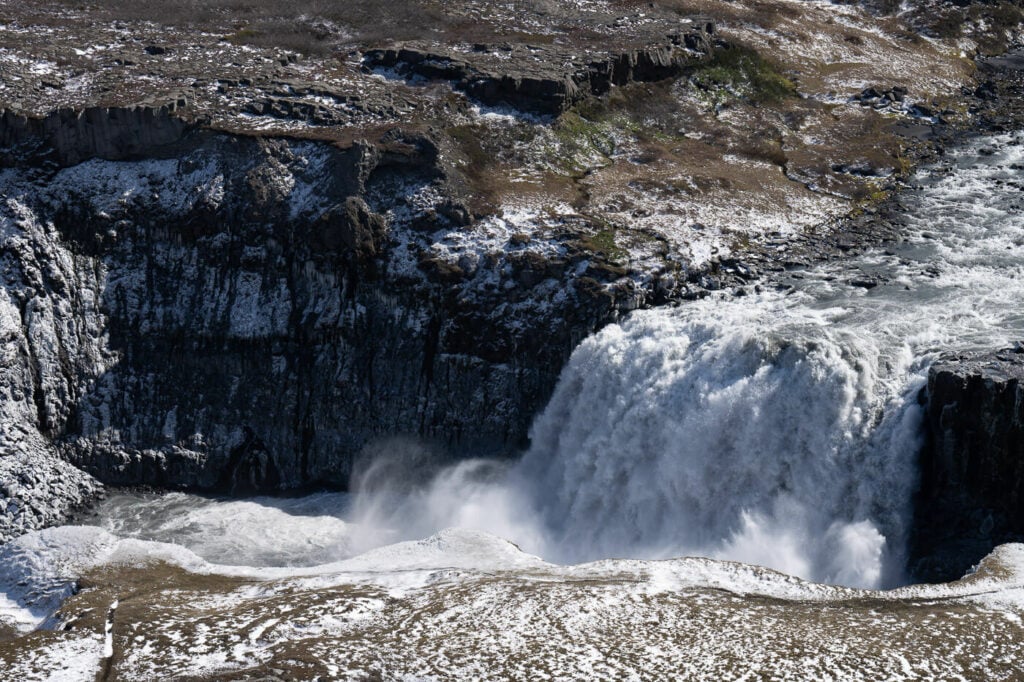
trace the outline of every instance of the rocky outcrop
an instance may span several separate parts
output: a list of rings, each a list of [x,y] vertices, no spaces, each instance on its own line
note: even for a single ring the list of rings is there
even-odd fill
[[[362,72],[358,89],[346,78],[325,82],[278,77],[292,62],[262,62],[250,72],[202,79],[169,59],[153,67],[175,75],[140,98],[110,83],[80,106],[70,94],[74,74],[38,85],[60,92],[59,109],[24,108],[17,98],[0,111],[0,220],[6,384],[0,407],[0,542],[24,530],[58,523],[101,491],[101,483],[246,492],[280,490],[313,484],[345,485],[354,457],[380,435],[411,434],[466,455],[508,455],[525,445],[530,422],[553,388],[562,364],[578,341],[619,314],[678,285],[652,276],[639,285],[582,238],[597,231],[585,216],[544,214],[524,224],[472,214],[467,178],[450,141],[432,122],[467,116],[471,108],[462,96],[428,105],[414,89]],[[512,45],[515,61],[482,47],[465,58],[406,49],[367,56],[366,67],[387,66],[460,81],[459,89],[478,101],[551,114],[615,84],[670,77],[710,51],[713,26],[689,21],[659,45],[615,28],[616,44],[603,50]],[[146,49],[144,60],[165,54]]]
[[[464,454],[508,455],[523,446],[530,421],[552,391],[562,363],[579,340],[643,297],[581,246],[573,226],[562,221],[543,237],[472,237],[474,218],[461,203],[431,136],[397,129],[346,145],[229,135],[201,129],[184,129],[173,142],[175,154],[163,155],[164,128],[120,146],[72,118],[72,132],[53,133],[27,152],[71,165],[15,168],[0,176],[0,226],[3,238],[5,373],[4,424],[19,424],[19,434],[0,434],[3,501],[9,506],[33,488],[39,513],[22,520],[0,514],[0,540],[24,529],[53,524],[100,489],[94,480],[66,464],[71,462],[103,483],[247,492],[280,490],[313,484],[346,485],[353,459],[366,444],[383,435],[412,434]],[[144,147],[149,138],[159,142],[152,159],[120,152]]]
[[[653,81],[677,76],[711,53],[714,24],[708,21],[696,21],[689,30],[668,34],[665,43],[616,53],[594,54],[582,59],[578,52],[550,46],[500,45],[476,45],[470,53],[414,43],[367,51],[362,59],[366,69],[389,69],[406,78],[451,81],[452,87],[489,106],[508,106],[521,111],[541,115],[558,115],[586,96],[605,94],[614,85],[620,86],[635,81]]]
[[[96,480],[61,459],[52,440],[43,434],[56,432],[67,415],[60,407],[72,400],[79,380],[70,375],[80,372],[83,377],[103,371],[104,359],[95,342],[100,332],[94,315],[73,316],[73,306],[88,308],[89,291],[76,288],[79,283],[96,285],[94,273],[76,272],[76,260],[60,250],[52,233],[36,230],[21,204],[4,196],[6,210],[0,214],[0,404],[0,544],[26,531],[59,523],[78,507],[90,502],[102,489]],[[24,220],[20,229],[13,221]]]
[[[5,165],[17,164],[26,159],[37,163],[44,158],[63,166],[76,164],[94,157],[115,160],[153,156],[159,148],[179,141],[189,125],[174,112],[186,104],[185,97],[164,104],[127,107],[90,107],[82,110],[59,109],[44,117],[33,117],[8,110],[0,111],[0,161]]]
[[[916,537],[914,541],[912,570],[917,578],[931,581],[952,579],[964,573],[997,544],[1024,539],[1024,354],[1010,350],[992,354],[947,358],[933,365],[928,376],[926,421],[927,441],[921,460],[922,481],[917,510]]]
[[[0,545],[28,531],[61,524],[77,511],[92,503],[102,492],[102,485],[92,477],[59,457],[43,442],[30,443],[22,450],[14,450],[6,439],[0,439],[0,502]]]

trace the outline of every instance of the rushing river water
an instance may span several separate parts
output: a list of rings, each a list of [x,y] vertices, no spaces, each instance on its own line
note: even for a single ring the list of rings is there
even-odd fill
[[[1008,136],[978,141],[918,177],[921,187],[908,198],[908,226],[901,246],[791,274],[770,291],[738,298],[712,298],[671,308],[639,312],[586,340],[574,353],[546,410],[534,422],[531,448],[515,464],[473,460],[444,465],[419,443],[395,438],[372,445],[351,494],[322,493],[300,498],[218,500],[186,495],[113,495],[98,511],[97,523],[116,535],[180,544],[213,563],[258,566],[306,566],[344,559],[395,541],[423,538],[447,527],[477,528],[510,540],[550,561],[570,563],[609,557],[655,558],[695,555],[759,564],[811,580],[874,588],[900,584],[916,474],[921,409],[917,400],[929,364],[943,351],[1004,347],[1022,336],[1024,200],[1019,169],[1024,162],[1024,138]]]

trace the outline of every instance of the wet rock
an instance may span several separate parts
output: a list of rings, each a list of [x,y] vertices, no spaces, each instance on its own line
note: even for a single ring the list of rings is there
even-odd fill
[[[991,100],[998,97],[997,87],[994,81],[989,79],[981,83],[977,87],[972,93],[974,97],[983,100]]]
[[[930,119],[935,116],[935,112],[931,107],[921,104],[914,104],[906,111],[914,118]]]
[[[926,444],[921,457],[922,482],[917,507],[911,567],[917,579],[933,581],[957,578],[999,543],[1024,540],[1024,354],[1013,350],[990,354],[950,358],[937,362],[930,370],[926,394]]]

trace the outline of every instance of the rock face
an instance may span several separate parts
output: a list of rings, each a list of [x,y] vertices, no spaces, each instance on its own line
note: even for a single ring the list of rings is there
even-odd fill
[[[379,435],[415,434],[463,454],[508,454],[522,447],[532,415],[547,400],[565,358],[579,341],[623,311],[735,287],[744,294],[761,276],[875,239],[865,221],[842,233],[836,226],[870,182],[858,169],[886,168],[902,144],[879,128],[876,109],[836,100],[872,84],[906,83],[908,106],[967,82],[969,71],[942,40],[903,48],[904,32],[851,5],[793,8],[785,1],[747,7],[717,1],[708,7],[719,28],[673,4],[632,10],[615,3],[446,3],[442,12],[417,12],[418,3],[323,4],[292,24],[312,32],[294,45],[268,4],[224,36],[231,10],[139,15],[135,3],[105,3],[85,10],[30,0],[11,6],[0,26],[0,262],[4,385],[0,394],[0,540],[20,530],[55,523],[107,482],[243,492],[346,481],[353,457]],[[826,59],[807,55],[808,43],[843,47]]]
[[[917,534],[913,548],[915,577],[925,580],[944,580],[961,575],[997,544],[1024,539],[1024,355],[1020,352],[1006,351],[988,355],[949,359],[932,366],[927,389],[927,444],[922,456],[922,484],[917,514]]]
[[[392,129],[378,138],[344,145],[229,135],[181,125],[173,139],[158,114],[142,114],[157,123],[155,158],[133,158],[150,137],[130,138],[138,113],[107,112],[104,121],[125,121],[125,127],[93,127],[48,133],[17,166],[0,173],[4,344],[4,433],[0,434],[0,502],[10,507],[28,486],[49,486],[59,500],[25,521],[1,515],[0,541],[21,529],[49,524],[99,490],[96,482],[67,465],[68,460],[104,482],[247,492],[277,490],[318,483],[345,485],[354,456],[380,434],[414,434],[464,454],[508,455],[523,445],[531,416],[544,404],[574,343],[640,300],[615,272],[581,249],[564,220],[545,237],[516,241],[501,221],[490,223],[488,239],[466,239],[470,216],[438,160],[439,149],[429,135]],[[4,138],[23,134],[24,122],[16,119]],[[38,480],[22,480],[24,468],[38,468]],[[30,124],[48,132],[50,123]]]
[[[71,314],[74,305],[86,305],[90,292],[77,290],[76,283],[95,284],[95,274],[78,272],[76,258],[58,246],[53,234],[34,229],[38,226],[26,220],[20,229],[12,222],[28,218],[20,204],[6,201],[0,219],[0,342],[0,543],[28,530],[58,523],[76,508],[92,500],[101,489],[97,481],[61,459],[52,440],[43,435],[59,418],[53,403],[70,399],[68,375],[76,371],[88,376],[102,370],[103,360],[95,342],[101,330],[94,324],[97,318],[77,318]]]
[[[173,115],[177,108],[186,104],[183,98],[161,106],[138,106],[126,108],[90,107],[82,110],[59,109],[44,117],[36,118],[6,110],[0,112],[0,159],[6,164],[15,164],[19,158],[46,158],[61,165],[72,165],[93,157],[100,157],[113,160],[150,155],[161,146],[180,140],[187,124],[180,118]]]
[[[628,52],[590,55],[581,59],[578,51],[540,46],[476,45],[472,52],[458,52],[414,43],[368,51],[362,59],[367,69],[392,69],[403,77],[450,81],[454,87],[487,106],[505,105],[532,114],[557,116],[584,97],[604,94],[614,85],[659,80],[680,75],[685,69],[711,53],[714,24],[709,21],[694,21],[689,30],[669,33],[664,44],[632,49]]]
[[[681,281],[663,269],[639,282],[613,262],[614,248],[596,254],[587,239],[599,230],[586,216],[529,208],[527,217],[477,216],[463,150],[455,147],[445,128],[474,114],[465,97],[551,115],[614,84],[672,76],[711,50],[711,24],[686,20],[684,32],[655,28],[645,40],[615,28],[615,46],[544,48],[540,57],[520,42],[508,47],[518,58],[504,61],[483,46],[461,61],[456,54],[380,50],[304,82],[295,72],[295,56],[245,58],[245,69],[208,68],[213,61],[239,64],[244,54],[229,43],[203,47],[193,65],[184,47],[119,54],[112,64],[123,69],[151,59],[160,81],[141,95],[106,80],[106,59],[89,60],[84,100],[60,78],[39,83],[41,100],[5,90],[0,112],[0,217],[4,394],[0,394],[0,543],[28,529],[57,524],[109,484],[194,488],[239,493],[280,490],[315,484],[345,485],[356,454],[377,436],[411,434],[463,455],[510,455],[525,444],[530,421],[552,391],[562,364],[579,340],[649,297],[664,300]],[[399,66],[410,78],[432,68],[446,78],[459,71],[456,97],[441,80],[426,91],[369,73],[377,66]]]

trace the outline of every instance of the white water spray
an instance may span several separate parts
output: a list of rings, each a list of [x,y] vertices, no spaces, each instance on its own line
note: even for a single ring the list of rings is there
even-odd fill
[[[651,557],[697,554],[758,563],[816,580],[876,586],[882,579],[883,556],[903,545],[885,548],[885,538],[903,539],[903,520],[914,482],[909,458],[889,458],[870,439],[891,396],[879,374],[878,344],[829,324],[828,316],[755,302],[738,307],[709,302],[687,307],[685,314],[644,313],[587,341],[575,354],[550,405],[534,427],[534,446],[521,465],[520,479],[529,481],[545,519],[568,560],[627,555]],[[916,452],[915,432],[909,431],[896,449]]]

